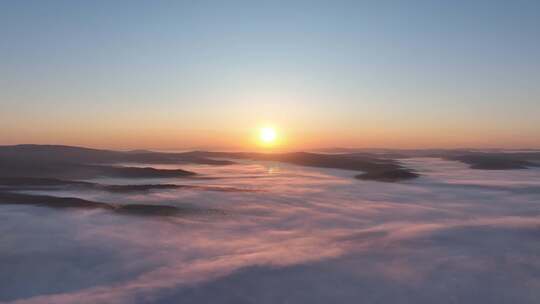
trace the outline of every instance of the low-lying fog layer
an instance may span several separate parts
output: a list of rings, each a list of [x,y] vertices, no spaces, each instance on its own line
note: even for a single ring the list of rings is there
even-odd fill
[[[361,303],[540,303],[540,169],[494,171],[474,170],[459,162],[428,158],[403,159],[405,165],[421,174],[420,178],[398,183],[386,183],[352,179],[359,172],[311,168],[267,162],[247,162],[228,166],[184,165],[180,168],[202,174],[199,179],[151,179],[150,183],[194,184],[215,187],[229,187],[240,191],[213,191],[203,188],[156,189],[145,192],[117,193],[93,189],[33,190],[26,193],[76,197],[100,202],[124,204],[157,204],[223,211],[215,213],[200,213],[161,217],[128,216],[99,209],[84,210],[51,208],[21,205],[0,205],[0,302],[17,303]],[[150,181],[107,178],[91,182],[114,184],[142,184]]]

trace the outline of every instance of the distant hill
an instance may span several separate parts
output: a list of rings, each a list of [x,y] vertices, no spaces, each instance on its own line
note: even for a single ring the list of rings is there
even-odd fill
[[[0,146],[0,177],[31,177],[77,179],[86,179],[101,176],[133,178],[178,177],[191,176],[196,173],[178,169],[172,170],[157,169],[149,167],[143,168],[118,165],[124,163],[189,163],[212,164],[230,164],[230,161],[208,159],[200,157],[170,153],[144,152],[140,153],[93,149],[89,148],[54,145],[17,145],[13,146]]]
[[[373,155],[366,155],[357,153],[345,154],[321,154],[305,152],[283,153],[261,153],[219,152],[197,151],[178,153],[166,153],[136,150],[127,152],[54,145],[18,145],[14,146],[0,146],[0,177],[17,177],[79,179],[85,179],[102,176],[137,178],[191,176],[195,173],[182,170],[165,170],[148,167],[144,168],[118,166],[118,164],[133,163],[190,163],[214,165],[226,165],[234,163],[229,159],[246,159],[276,161],[311,167],[330,168],[360,171],[362,179],[370,179],[384,181],[397,181],[417,177],[411,170],[402,166],[393,160]]]
[[[222,160],[215,160],[192,154],[186,153],[169,153],[155,152],[143,150],[137,150],[125,152],[121,151],[103,150],[81,147],[54,145],[28,145],[0,146],[0,161],[3,159],[9,159],[13,160],[20,159],[30,161],[57,162],[69,162],[74,163],[97,164],[124,163],[134,162],[141,163],[189,163],[219,165],[231,164],[233,162]]]
[[[117,151],[58,145],[28,145],[0,146],[0,177],[35,177],[81,179],[99,176],[130,177],[169,177],[194,175],[194,173],[183,170],[166,170],[120,166],[119,164],[140,163],[157,164],[190,164],[225,165],[233,164],[235,159],[269,160],[313,167],[343,169],[364,172],[358,178],[385,181],[398,181],[417,177],[418,174],[398,163],[395,159],[415,157],[434,157],[458,161],[468,164],[472,169],[498,170],[519,169],[540,166],[540,152],[534,151],[503,152],[498,150],[485,152],[461,150],[423,149],[415,150],[397,149],[353,149],[335,148],[331,151],[343,151],[339,153],[313,153],[309,152],[275,153],[223,152],[196,151],[175,153],[154,152],[145,150]]]
[[[462,162],[469,165],[473,169],[494,170],[527,169],[527,168],[540,166],[540,151],[532,149],[514,149],[510,150],[498,149],[405,149],[365,149],[343,148],[318,149],[319,152],[344,154],[359,153],[359,154],[392,159],[418,157],[433,157]]]

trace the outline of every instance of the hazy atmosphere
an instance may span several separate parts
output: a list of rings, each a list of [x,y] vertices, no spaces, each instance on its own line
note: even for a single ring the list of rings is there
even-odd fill
[[[204,1],[64,1],[0,0],[0,304],[327,304],[540,304],[540,1]]]

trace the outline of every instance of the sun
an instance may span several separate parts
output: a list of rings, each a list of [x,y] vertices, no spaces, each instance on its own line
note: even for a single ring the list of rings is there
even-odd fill
[[[277,135],[277,134],[274,128],[270,127],[264,127],[260,129],[259,134],[259,138],[261,142],[268,145],[273,143],[276,141]]]

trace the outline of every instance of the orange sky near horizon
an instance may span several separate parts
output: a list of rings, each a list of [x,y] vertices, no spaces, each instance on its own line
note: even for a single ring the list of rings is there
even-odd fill
[[[115,128],[98,124],[84,128],[80,126],[71,126],[62,124],[55,128],[16,127],[12,129],[3,127],[0,133],[0,145],[23,144],[57,144],[121,150],[142,149],[167,150],[184,150],[199,149],[222,150],[263,151],[295,151],[335,147],[354,148],[402,148],[406,149],[427,148],[482,148],[535,149],[540,147],[540,138],[519,134],[519,130],[467,130],[463,128],[441,128],[434,130],[407,127],[381,128],[366,125],[364,128],[336,130],[322,128],[318,126],[297,128],[285,125],[271,124],[277,131],[277,141],[270,145],[262,145],[259,136],[260,128],[269,124],[254,125],[228,130],[224,127],[223,129],[194,130],[146,124]]]

